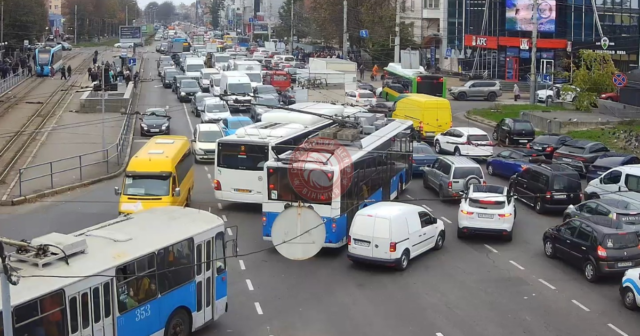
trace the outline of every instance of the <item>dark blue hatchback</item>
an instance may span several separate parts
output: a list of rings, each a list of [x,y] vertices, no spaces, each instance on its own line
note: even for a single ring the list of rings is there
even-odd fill
[[[428,144],[420,142],[413,142],[413,174],[422,174],[423,172],[420,168],[433,163],[438,156]]]
[[[589,166],[586,176],[587,182],[591,181],[598,178],[607,171],[613,168],[633,164],[640,164],[640,158],[637,157],[639,156],[622,153],[609,152],[604,154],[597,159],[593,164]]]

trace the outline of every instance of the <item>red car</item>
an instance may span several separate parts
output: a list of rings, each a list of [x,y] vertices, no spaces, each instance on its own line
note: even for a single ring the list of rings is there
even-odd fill
[[[619,101],[619,97],[618,93],[604,93],[599,96],[599,99],[612,101],[617,102]]]

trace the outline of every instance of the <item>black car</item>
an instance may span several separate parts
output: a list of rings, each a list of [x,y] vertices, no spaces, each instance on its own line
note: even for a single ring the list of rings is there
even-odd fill
[[[530,121],[522,119],[503,118],[499,123],[497,123],[492,134],[493,140],[499,143],[501,142],[509,146],[525,146],[534,140],[535,136],[535,130]]]
[[[521,201],[534,207],[535,211],[539,213],[543,213],[549,211],[564,211],[570,205],[578,205],[582,200],[582,188],[579,176],[575,171],[563,165],[539,163],[541,164],[529,165],[511,177],[509,184],[511,194],[517,195]]]
[[[611,152],[603,143],[587,140],[572,140],[565,143],[562,147],[555,151],[553,157],[553,161],[570,167],[579,173],[581,177],[585,177],[588,169],[603,153]]]
[[[188,76],[184,75],[177,75],[173,77],[172,84],[172,92],[176,93],[177,95],[180,85],[181,81],[186,80],[191,80],[192,78]]]
[[[390,117],[393,112],[395,108],[395,102],[378,102],[369,108],[368,107],[368,112],[373,113],[379,114],[383,114],[388,117]]]
[[[575,266],[580,267],[586,280],[590,282],[595,282],[602,276],[623,274],[626,270],[640,266],[640,253],[638,235],[635,231],[627,228],[618,221],[609,217],[599,216],[594,216],[586,218],[572,218],[560,225],[548,229],[543,235],[544,254],[550,258],[560,258]]]
[[[192,79],[182,79],[179,84],[178,89],[176,92],[176,96],[179,102],[191,102],[191,100],[197,93],[201,93],[201,90],[199,84],[196,80]]]
[[[551,160],[555,151],[564,145],[564,144],[569,141],[573,139],[567,135],[555,134],[543,134],[535,138],[532,142],[527,145],[527,148],[532,149],[538,152],[548,159]]]
[[[375,93],[376,89],[372,84],[368,83],[359,82],[357,85],[357,90],[364,90],[369,91],[373,93]]]
[[[147,112],[140,117],[140,132],[141,136],[170,135],[170,121],[171,117],[167,115],[165,109],[149,109]]]
[[[173,81],[175,77],[176,76],[180,73],[176,70],[166,70],[162,79],[162,83],[164,88],[173,88]]]
[[[280,94],[279,101],[283,104],[287,106],[292,105],[296,103],[296,99],[295,94],[291,88],[289,88],[284,91]]]

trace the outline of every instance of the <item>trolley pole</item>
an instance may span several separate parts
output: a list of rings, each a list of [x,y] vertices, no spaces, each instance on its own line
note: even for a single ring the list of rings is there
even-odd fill
[[[295,6],[294,0],[289,0],[291,1],[291,5],[290,9],[291,13],[290,28],[290,50],[289,54],[293,54],[294,46],[294,4]]]
[[[9,278],[10,274],[6,274],[9,272],[9,268],[6,263],[6,258],[4,246],[3,242],[0,241],[0,258],[2,263],[0,271],[0,290],[2,293],[2,318],[4,329],[4,336],[13,336],[13,324],[11,300],[11,294]]]
[[[400,63],[400,27],[401,23],[400,19],[401,5],[400,0],[396,0],[396,12],[395,33],[396,33],[394,43],[395,44],[394,49],[394,63]]]
[[[532,35],[531,58],[531,72],[530,95],[530,104],[532,105],[536,104],[536,98],[535,96],[537,80],[536,71],[536,50],[538,30],[538,11],[539,5],[538,0],[534,0],[533,3],[533,20],[534,18]]]
[[[75,5],[74,20],[74,44],[77,44],[77,37],[78,33],[77,28],[77,9],[78,9],[77,5]]]
[[[0,6],[0,43],[4,42],[4,2],[2,2]]]
[[[344,0],[343,5],[344,7],[343,12],[344,10],[343,17],[343,59],[347,61],[348,47],[348,29],[347,25],[348,11],[348,5],[347,0]]]

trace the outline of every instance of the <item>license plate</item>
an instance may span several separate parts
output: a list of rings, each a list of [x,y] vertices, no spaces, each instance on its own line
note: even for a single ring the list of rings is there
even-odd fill
[[[358,246],[367,247],[371,246],[369,242],[358,241],[354,241],[354,244]]]
[[[567,195],[553,195],[554,198],[559,199],[566,199],[567,197]]]
[[[626,267],[631,266],[634,264],[631,262],[621,262],[616,265],[619,267]]]
[[[572,160],[568,158],[562,158],[563,161],[568,162],[572,162]]]
[[[538,150],[543,150],[541,149],[543,148],[539,147],[534,146],[533,149]]]
[[[251,191],[252,190],[244,189],[236,189],[235,188],[236,192],[243,193],[250,193]]]
[[[479,218],[492,219],[494,218],[494,215],[492,214],[487,214],[479,213],[478,216]]]
[[[160,131],[156,129],[151,129],[153,130],[149,130],[149,132],[154,133],[156,133]]]
[[[524,143],[528,142],[526,141],[528,140],[519,140],[519,142]]]

